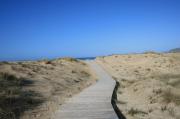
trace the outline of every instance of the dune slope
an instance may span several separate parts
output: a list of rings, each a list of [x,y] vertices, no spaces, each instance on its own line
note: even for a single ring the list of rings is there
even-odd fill
[[[151,53],[139,54],[119,55],[115,55],[104,57],[99,57],[95,60],[108,72],[112,75],[112,77],[120,83],[120,87],[118,90],[118,106],[124,115],[129,119],[180,119],[180,53],[172,53],[162,54],[150,52]]]
[[[62,59],[37,61],[13,62],[0,62],[0,82],[1,86],[0,95],[0,118],[13,119],[49,119],[53,114],[58,107],[69,97],[79,92],[84,88],[90,85],[95,82],[95,78],[94,74],[90,70],[87,64],[81,61],[75,59],[69,58],[60,58]]]

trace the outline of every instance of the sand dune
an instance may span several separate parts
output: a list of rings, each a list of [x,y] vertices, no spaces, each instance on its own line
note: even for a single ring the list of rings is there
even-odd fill
[[[115,55],[104,57],[98,57],[96,60],[104,69],[112,75],[112,77],[120,83],[120,87],[118,90],[118,106],[124,115],[129,119],[180,119],[180,53],[172,53],[162,54],[156,53],[150,52],[152,53],[139,54],[119,55]]]
[[[90,70],[88,66],[83,62],[75,59],[69,58],[60,58],[62,59],[37,61],[15,62],[0,62],[0,81],[1,85],[0,96],[0,117],[8,119],[20,118],[21,119],[49,119],[55,110],[63,103],[65,99],[79,92],[84,88],[90,85],[95,82],[95,78],[94,74]]]

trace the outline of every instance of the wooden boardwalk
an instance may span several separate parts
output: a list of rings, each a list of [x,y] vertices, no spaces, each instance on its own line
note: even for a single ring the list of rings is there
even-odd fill
[[[55,115],[54,119],[118,119],[118,118],[112,106],[111,101],[112,94],[116,83],[104,70],[93,61],[87,61],[87,62],[96,73],[99,79],[99,81],[95,84],[87,88],[77,95],[68,100],[65,104],[63,104],[60,108],[55,114]]]

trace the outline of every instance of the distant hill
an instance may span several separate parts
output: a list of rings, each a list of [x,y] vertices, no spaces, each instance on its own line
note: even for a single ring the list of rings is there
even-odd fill
[[[180,52],[180,48],[174,48],[176,49],[172,49],[168,52],[172,53],[175,53]]]

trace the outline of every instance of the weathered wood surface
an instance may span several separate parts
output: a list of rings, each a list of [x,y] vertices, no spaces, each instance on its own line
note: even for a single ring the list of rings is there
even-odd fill
[[[99,79],[99,81],[95,84],[87,88],[77,95],[68,100],[65,104],[63,104],[60,108],[55,114],[55,119],[118,119],[118,118],[112,106],[111,102],[111,98],[116,82],[99,66],[93,61],[87,61],[87,62],[96,73]]]

